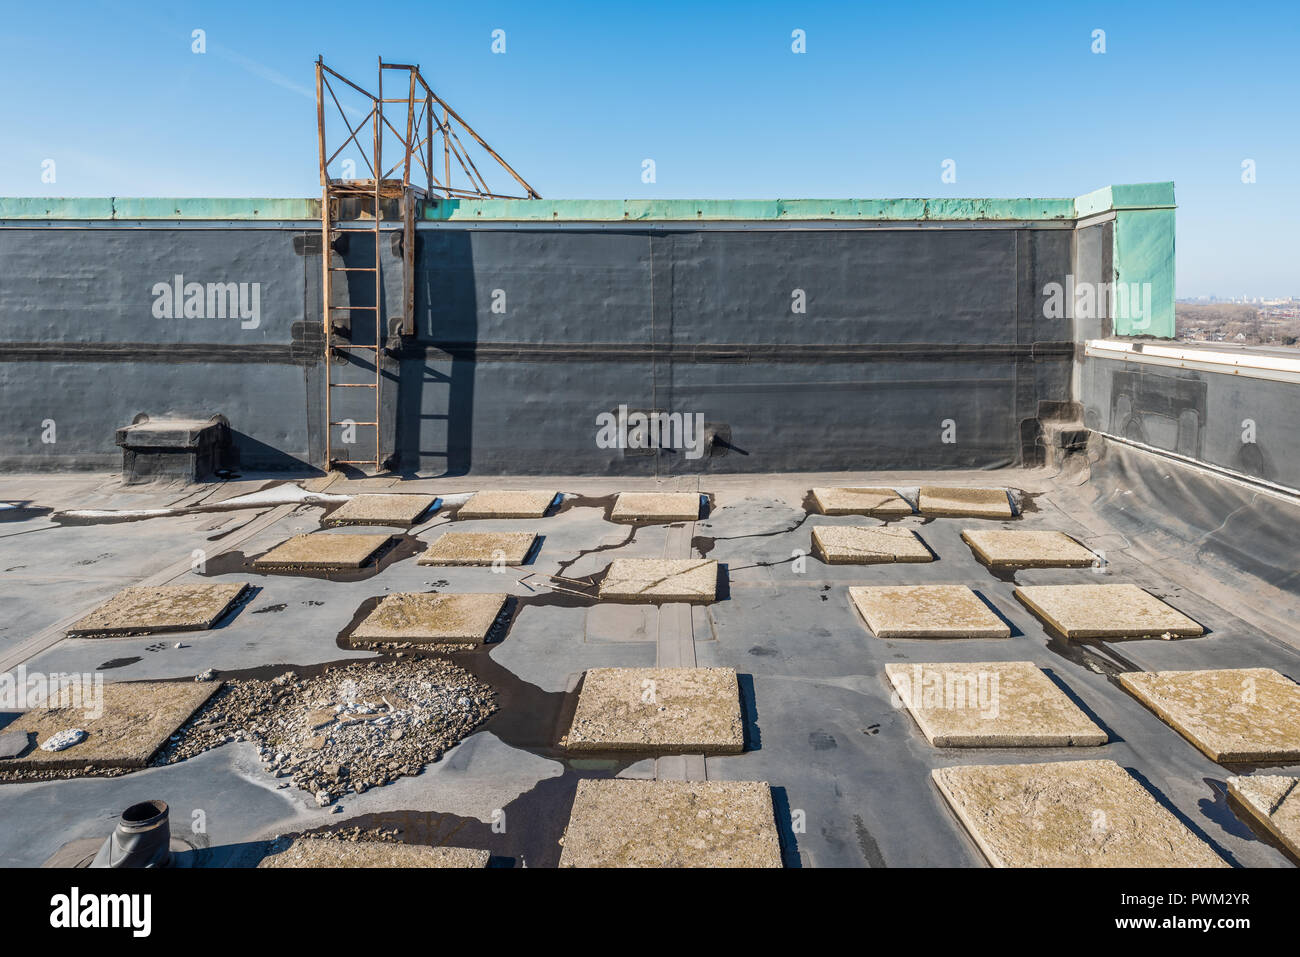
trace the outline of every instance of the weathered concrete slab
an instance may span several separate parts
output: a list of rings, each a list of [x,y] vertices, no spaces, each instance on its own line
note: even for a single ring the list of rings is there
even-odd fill
[[[1300,860],[1300,787],[1300,778],[1292,776],[1255,774],[1250,776],[1232,776],[1227,779],[1229,793],[1247,814],[1296,858]]]
[[[570,751],[667,751],[697,753],[740,753],[744,746],[738,680],[733,668],[597,668],[586,671],[573,721],[563,744]]]
[[[1118,764],[1104,759],[1033,764],[952,767],[935,769],[931,775],[953,812],[994,867],[1228,867],[1210,846],[1197,837]]]
[[[882,526],[820,526],[813,529],[811,535],[813,550],[819,559],[829,564],[870,564],[904,562],[929,562],[934,560],[934,556],[922,540],[912,530]]]
[[[1067,638],[1190,637],[1204,634],[1202,626],[1136,585],[1130,584],[1084,584],[1019,586],[1015,591],[1016,597],[1056,632]]]
[[[1098,556],[1069,536],[1059,531],[1031,530],[968,529],[962,531],[962,538],[970,547],[976,558],[985,565],[998,568],[1063,567],[1088,567],[1098,563]]]
[[[609,565],[598,591],[600,600],[622,601],[708,603],[715,601],[718,575],[717,561],[702,559],[616,559]]]
[[[337,839],[297,838],[286,849],[263,858],[256,866],[263,868],[481,868],[487,866],[490,856],[488,850],[370,841],[351,842]]]
[[[616,498],[611,514],[613,521],[640,522],[661,522],[694,521],[700,517],[700,495],[695,492],[629,492],[621,492]]]
[[[849,589],[850,598],[873,634],[882,639],[903,638],[1008,638],[1011,633],[1010,627],[1000,618],[969,588],[963,585],[915,585],[911,586],[856,586]]]
[[[69,627],[66,633],[73,637],[91,637],[199,630],[210,629],[241,598],[249,586],[244,583],[198,583],[177,585],[135,586],[124,589],[107,602]]]
[[[90,765],[100,768],[142,768],[170,735],[194,714],[218,689],[222,682],[175,681],[171,682],[127,682],[109,683],[102,685],[102,706],[95,709],[93,695],[83,694],[80,701],[49,702],[68,706],[33,709],[20,715],[5,729],[27,733],[35,747],[20,758],[0,762],[0,770],[78,770]],[[85,730],[85,740],[62,751],[49,753],[39,747],[56,733],[73,728]]]
[[[484,641],[509,597],[503,593],[471,594],[412,593],[396,593],[385,596],[379,604],[357,627],[350,636],[353,641],[411,643],[463,642],[474,643]]]
[[[828,515],[856,514],[882,516],[898,516],[914,514],[910,503],[891,488],[824,487],[811,489],[812,501],[820,513]]]
[[[488,491],[476,492],[457,510],[457,519],[532,518],[542,518],[549,509],[559,493],[555,491],[530,490],[526,491]]]
[[[1223,763],[1300,761],[1300,686],[1272,668],[1247,668],[1125,673],[1118,676],[1122,685],[1212,760]]]
[[[765,782],[687,781],[650,781],[601,779],[579,781],[570,820],[564,833],[560,867],[681,867],[780,868],[781,854],[770,789]]]
[[[886,664],[886,673],[900,705],[909,711],[932,747],[1039,747],[1098,746],[1107,743],[1108,737],[1045,673],[1028,661],[1015,662]]]
[[[318,532],[295,536],[252,561],[252,567],[256,569],[337,569],[360,568],[371,562],[393,539],[387,534],[350,534]]]
[[[490,565],[500,562],[506,565],[520,565],[526,560],[537,539],[536,534],[529,532],[446,532],[431,544],[418,559],[419,565]]]
[[[328,525],[378,525],[411,526],[432,509],[438,500],[436,496],[404,493],[400,494],[357,494],[328,516],[322,524]]]
[[[1013,511],[1006,490],[998,488],[954,488],[927,486],[919,488],[918,509],[920,514],[928,516],[971,517],[995,519],[1009,519],[1013,517]]]

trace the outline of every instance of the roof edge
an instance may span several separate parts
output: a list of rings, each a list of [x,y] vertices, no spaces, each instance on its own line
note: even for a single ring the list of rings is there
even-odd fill
[[[421,218],[426,221],[455,222],[516,222],[899,221],[1070,221],[1114,210],[1175,208],[1173,182],[1111,185],[1076,198],[902,198],[860,199],[629,199],[622,200],[436,199],[425,202]],[[76,198],[0,197],[0,221],[194,220],[211,221],[299,221],[320,219],[319,198],[165,198],[96,197]]]

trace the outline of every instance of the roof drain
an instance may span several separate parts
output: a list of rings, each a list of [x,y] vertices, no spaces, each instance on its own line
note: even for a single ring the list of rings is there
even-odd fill
[[[114,832],[105,841],[89,866],[93,868],[159,868],[168,866],[172,861],[168,805],[162,800],[150,800],[130,805],[121,815]]]

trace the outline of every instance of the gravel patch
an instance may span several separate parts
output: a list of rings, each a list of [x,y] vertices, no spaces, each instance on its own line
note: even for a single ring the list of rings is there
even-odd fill
[[[258,745],[265,771],[313,795],[319,807],[329,806],[347,792],[360,793],[421,772],[496,710],[496,695],[492,688],[451,663],[436,659],[407,659],[391,662],[363,662],[327,668],[322,674],[303,679],[291,671],[270,680],[232,680],[161,750],[155,764],[171,764],[231,741],[250,741]]]

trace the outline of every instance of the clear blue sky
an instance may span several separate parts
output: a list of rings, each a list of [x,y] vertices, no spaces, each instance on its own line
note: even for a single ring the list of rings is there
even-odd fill
[[[1300,3],[861,3],[684,2],[610,3],[250,3],[10,3],[0,23],[1,128],[0,195],[308,196],[317,194],[313,61],[319,52],[337,69],[372,86],[376,58],[419,63],[431,84],[547,198],[708,197],[1074,196],[1111,183],[1174,180],[1178,191],[1178,295],[1300,295]],[[191,53],[191,30],[206,30],[207,53]],[[656,160],[657,183],[641,183],[641,161]],[[807,53],[791,53],[791,31],[806,31]],[[492,30],[506,30],[506,54],[491,53]],[[41,182],[42,161],[56,160],[56,185]],[[944,159],[956,160],[957,182],[939,180]],[[1106,53],[1091,53],[1093,29],[1106,31]],[[1244,159],[1256,161],[1256,183],[1241,183]]]

